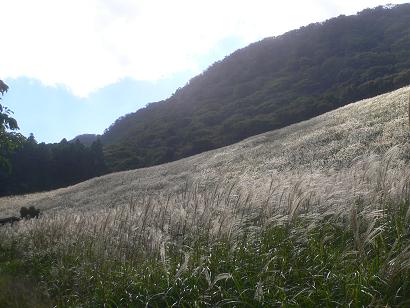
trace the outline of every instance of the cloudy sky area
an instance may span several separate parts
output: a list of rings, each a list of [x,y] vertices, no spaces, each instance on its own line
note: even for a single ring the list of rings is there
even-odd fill
[[[0,51],[0,77],[11,87],[2,102],[13,110],[24,136],[32,132],[39,142],[58,142],[64,137],[68,139],[83,133],[101,133],[120,116],[135,111],[150,102],[165,99],[194,76],[235,50],[266,37],[279,35],[285,32],[313,22],[322,21],[342,14],[349,15],[368,7],[374,7],[387,2],[376,0],[316,0],[294,1],[255,0],[251,1],[233,0],[172,0],[0,0],[0,27],[2,35],[2,45]],[[404,3],[407,1],[388,1],[392,3]]]

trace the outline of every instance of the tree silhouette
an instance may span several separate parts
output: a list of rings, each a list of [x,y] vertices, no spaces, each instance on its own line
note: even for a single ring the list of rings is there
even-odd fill
[[[21,134],[14,132],[19,129],[19,128],[15,119],[11,116],[13,112],[7,107],[0,103],[0,167],[10,170],[10,164],[8,159],[6,159],[7,154],[16,149],[23,142],[24,138]],[[4,95],[8,91],[9,87],[0,79],[0,96]],[[2,97],[0,97],[1,101]]]

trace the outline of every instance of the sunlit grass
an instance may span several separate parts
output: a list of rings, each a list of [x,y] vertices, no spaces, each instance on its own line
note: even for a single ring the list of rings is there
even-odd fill
[[[211,239],[205,229],[193,236],[183,235],[181,241],[170,241],[155,250],[149,251],[141,243],[141,250],[130,251],[120,242],[112,242],[106,247],[103,238],[76,230],[77,242],[70,244],[70,235],[64,244],[65,234],[57,235],[54,228],[37,230],[27,236],[1,241],[1,250],[19,252],[19,259],[46,288],[55,302],[60,306],[142,306],[158,307],[171,306],[221,306],[225,305],[250,306],[272,306],[290,305],[315,307],[320,306],[350,305],[354,306],[373,305],[410,305],[410,271],[409,203],[386,204],[385,209],[375,212],[371,219],[367,213],[353,212],[345,216],[330,216],[312,219],[301,217],[282,223],[274,223],[262,229],[244,227],[240,235],[233,238],[226,234],[216,239]],[[47,237],[57,240],[51,246]],[[36,246],[32,246],[32,241],[37,241]],[[23,247],[31,247],[28,252]]]

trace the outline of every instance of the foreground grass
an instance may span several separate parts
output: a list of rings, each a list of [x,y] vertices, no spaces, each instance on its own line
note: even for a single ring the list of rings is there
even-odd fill
[[[12,250],[8,250],[0,249],[0,307],[38,308],[45,307],[51,307],[52,304],[46,293],[32,278],[33,273],[29,271],[33,268],[25,266],[24,262],[15,256]]]
[[[55,305],[62,307],[84,306],[89,307],[105,306],[110,307],[141,306],[156,307],[177,306],[181,307],[196,306],[303,306],[318,307],[377,305],[410,306],[410,253],[409,202],[391,204],[371,215],[355,210],[347,216],[329,216],[313,221],[308,218],[299,217],[281,224],[275,223],[263,229],[244,224],[242,231],[237,237],[222,237],[216,240],[209,238],[206,231],[194,238],[186,238],[162,245],[158,252],[148,256],[142,251],[120,258],[101,253],[93,238],[80,238],[81,243],[89,241],[90,250],[86,251],[75,243],[63,249],[47,249],[24,251],[23,247],[30,247],[25,241],[37,239],[4,240],[0,242],[0,253],[2,262],[0,276],[0,305],[19,307],[15,303],[16,298],[22,301],[34,298],[34,304],[26,301],[25,306],[47,306],[47,299],[38,291],[33,293],[33,284],[23,283],[24,288],[11,288],[12,282],[9,277],[22,277],[26,273],[51,295]]]

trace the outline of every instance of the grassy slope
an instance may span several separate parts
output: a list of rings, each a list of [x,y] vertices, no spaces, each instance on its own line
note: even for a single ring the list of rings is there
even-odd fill
[[[408,87],[394,92],[350,105],[308,121],[279,130],[253,137],[234,145],[161,166],[112,174],[63,189],[28,196],[0,199],[0,215],[16,214],[20,206],[34,205],[45,210],[43,218],[0,228],[0,304],[17,307],[16,298],[28,305],[48,306],[50,296],[53,303],[60,307],[133,306],[266,306],[365,306],[408,305],[410,301],[410,239],[409,235],[410,207],[409,129],[407,125],[407,111]],[[32,281],[36,281],[41,288],[34,288]]]
[[[387,155],[398,165],[408,155],[409,145],[408,141],[409,133],[407,115],[408,88],[403,88],[396,91],[352,104],[301,123],[250,138],[236,144],[163,165],[111,174],[90,180],[71,187],[48,192],[16,197],[0,198],[0,216],[18,214],[19,207],[33,205],[45,210],[51,209],[72,208],[91,209],[116,206],[128,203],[141,193],[150,192],[157,194],[180,191],[187,183],[196,183],[208,189],[218,183],[233,181],[240,187],[257,195],[259,189],[266,190],[271,180],[278,186],[274,198],[280,198],[284,190],[294,186],[302,178],[305,188],[329,198],[328,203],[346,203],[365,194],[368,187],[365,182],[343,181],[343,177],[351,179],[353,172],[359,172],[364,168],[368,171],[357,176],[367,176],[375,180],[377,176],[371,174]],[[337,183],[337,191],[331,188]],[[329,189],[333,191],[333,195],[328,193]],[[396,146],[394,151],[389,150]],[[394,176],[393,171],[389,175]]]

